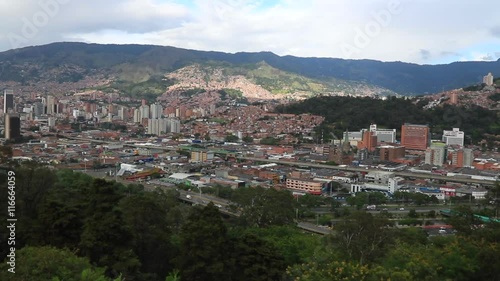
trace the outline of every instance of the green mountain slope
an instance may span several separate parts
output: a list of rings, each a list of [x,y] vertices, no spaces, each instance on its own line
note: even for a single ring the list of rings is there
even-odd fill
[[[93,74],[112,75],[120,80],[136,82],[143,82],[154,76],[174,71],[195,63],[203,64],[210,61],[233,64],[239,66],[257,64],[264,61],[270,66],[276,69],[312,79],[334,84],[338,81],[346,81],[350,85],[353,81],[367,85],[372,85],[404,95],[430,94],[478,83],[481,77],[490,72],[500,74],[500,61],[490,62],[460,62],[444,65],[421,65],[398,62],[383,62],[371,60],[349,60],[330,58],[304,58],[289,56],[278,56],[270,52],[228,54],[230,53],[197,51],[170,47],[143,45],[107,45],[76,43],[55,43],[47,45],[23,48],[0,53],[0,81],[14,81],[22,83],[29,83],[35,81],[73,82]],[[262,78],[256,75],[255,79],[267,85],[274,84]],[[71,68],[70,76],[58,81],[60,74],[67,73]],[[315,85],[309,85],[305,89],[315,88]],[[308,83],[297,82],[303,86]],[[283,86],[277,85],[279,91]]]

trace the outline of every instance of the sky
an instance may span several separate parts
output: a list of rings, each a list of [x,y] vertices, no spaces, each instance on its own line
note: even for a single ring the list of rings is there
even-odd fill
[[[304,57],[328,57],[350,59],[372,59],[384,61],[401,61],[422,64],[440,64],[458,61],[492,61],[500,58],[500,1],[495,0],[268,0],[64,0],[0,0],[0,51],[61,41],[74,42],[128,44],[153,44],[200,50],[231,52],[251,52],[270,51],[278,55],[290,55]]]

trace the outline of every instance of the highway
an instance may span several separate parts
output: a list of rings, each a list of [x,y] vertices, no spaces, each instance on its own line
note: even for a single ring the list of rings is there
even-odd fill
[[[289,161],[250,157],[236,156],[237,159],[243,160],[263,162],[302,167],[312,168],[331,169],[340,171],[355,172],[360,172],[381,171],[376,169],[370,169],[358,167],[350,167],[348,166],[344,167],[321,164],[313,163]],[[468,184],[479,184],[485,186],[495,186],[495,181],[465,178],[455,177],[450,177],[442,175],[428,173],[417,173],[405,171],[394,171],[395,175],[400,177],[420,179],[442,180],[443,181]],[[174,151],[179,149],[180,147],[170,148],[172,147],[152,146],[146,146],[130,144],[125,144],[121,142],[116,142],[97,140],[83,138],[63,136],[71,140],[88,141],[104,144],[108,144],[123,145],[128,147],[152,149],[168,151]],[[224,154],[226,153],[220,151],[216,153]]]
[[[230,210],[229,205],[233,202],[221,198],[198,192],[195,190],[188,191],[177,189],[179,193],[178,199],[185,202],[195,205],[207,206],[211,201],[214,205],[219,206],[219,211],[223,214],[233,216],[241,216],[238,211],[234,212]],[[305,222],[298,222],[297,227],[306,231],[322,235],[326,235],[331,233],[331,230],[317,226],[313,224]],[[108,180],[114,180],[114,177],[106,177],[106,171],[98,171],[89,170],[85,171],[80,171],[97,178],[104,178]],[[166,187],[160,182],[156,180],[152,180],[149,184],[144,182],[140,183],[144,185],[146,191],[151,191],[161,186]],[[138,183],[136,182],[128,181],[119,177],[118,176],[117,181],[123,184],[127,184]],[[166,188],[175,188],[173,187],[168,187]]]
[[[379,171],[381,170],[363,168],[355,167],[344,167],[321,164],[300,162],[288,161],[269,159],[249,157],[237,157],[238,159],[245,160],[272,163],[302,167],[312,168],[331,169],[340,171],[357,172],[362,172]],[[495,181],[473,179],[454,177],[450,177],[441,175],[433,174],[418,173],[399,171],[394,172],[396,176],[424,179],[443,180],[443,181],[460,183],[471,184],[480,184],[486,186],[493,186],[495,183]]]

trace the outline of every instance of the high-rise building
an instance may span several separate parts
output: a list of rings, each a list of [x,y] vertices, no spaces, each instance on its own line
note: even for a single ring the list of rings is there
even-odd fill
[[[430,147],[425,151],[425,163],[428,164],[438,166],[442,166],[446,157],[446,144],[444,143],[432,143]]]
[[[493,73],[488,73],[487,75],[483,77],[483,83],[487,85],[488,86],[492,86],[494,82],[494,78],[492,74]]]
[[[54,96],[48,95],[46,101],[46,114],[51,115],[57,113],[56,105],[56,101]]]
[[[454,150],[449,153],[449,157],[451,161],[451,165],[455,167],[472,167],[473,162],[474,158],[472,149],[457,149],[459,150]]]
[[[141,123],[142,119],[142,112],[141,110],[136,108],[135,110],[134,108],[133,118],[133,122],[136,123]]]
[[[33,112],[35,117],[37,117],[41,116],[44,112],[44,105],[40,102],[35,102],[33,106]]]
[[[414,150],[425,151],[429,145],[430,141],[430,130],[428,125],[424,125],[404,124],[401,131],[401,145],[406,147],[405,148],[409,150]]]
[[[150,118],[150,107],[147,105],[143,105],[139,107],[140,112],[141,110],[141,115],[143,119],[146,118]]]
[[[124,107],[120,107],[118,111],[118,116],[120,120],[122,120],[127,121],[128,119],[128,112],[126,108]]]
[[[453,92],[450,97],[450,103],[453,104],[457,104],[458,102],[458,94],[455,92]]]
[[[3,106],[4,113],[9,113],[9,110],[13,110],[14,108],[14,94],[13,90],[7,89],[5,90],[4,91],[4,99],[3,103],[4,107]]]
[[[444,130],[443,133],[442,141],[446,143],[446,145],[456,145],[463,146],[464,144],[464,133],[462,130],[461,132],[459,128],[454,128],[450,131],[448,130]]]
[[[161,135],[169,132],[168,129],[168,125],[170,124],[170,120],[168,119],[148,119],[147,129],[147,133],[153,135]]]
[[[169,118],[170,121],[168,125],[168,132],[173,133],[180,133],[180,120],[175,118]]]
[[[5,138],[8,139],[15,139],[20,137],[21,136],[20,131],[21,125],[20,121],[20,117],[16,114],[10,114],[10,113],[5,115]]]
[[[150,106],[151,116],[152,119],[157,119],[162,117],[163,112],[163,108],[161,104],[155,103]]]
[[[471,149],[466,149],[468,148],[464,149],[463,150],[463,167],[472,167],[474,161],[474,157],[473,150]]]

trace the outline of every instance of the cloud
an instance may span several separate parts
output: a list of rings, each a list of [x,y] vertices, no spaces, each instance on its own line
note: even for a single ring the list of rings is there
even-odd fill
[[[233,0],[108,0],[104,1],[90,0],[2,0],[0,4],[0,17],[2,21],[0,28],[0,51],[16,47],[72,40],[101,43],[137,43],[167,45],[185,48],[231,52],[246,51],[271,51],[281,55],[287,55],[362,59],[366,58],[387,61],[403,61],[421,63],[449,62],[461,58],[470,58],[482,53],[484,60],[499,49],[491,50],[491,46],[500,46],[500,18],[496,15],[498,0],[484,0],[481,5],[471,1],[435,0],[369,0],[365,1],[337,0],[275,0],[271,1]],[[59,10],[48,18],[48,23],[38,27],[33,36],[23,36],[26,21],[33,22],[34,16],[44,11],[40,3],[60,1]],[[19,35],[23,40],[14,45],[11,41],[12,34]],[[348,54],[345,50],[345,46],[353,47]],[[467,20],[464,20],[464,11],[467,11]]]
[[[429,50],[421,49],[420,52],[420,56],[421,56],[423,60],[428,60],[431,56],[431,52]]]
[[[500,38],[500,26],[496,26],[490,29],[490,33],[495,37]]]
[[[0,42],[0,50],[19,47],[12,43],[12,38],[17,38],[17,42],[21,41],[21,46],[33,45],[65,40],[69,38],[80,37],[74,35],[113,30],[122,32],[122,34],[133,33],[145,34],[145,33],[163,30],[180,26],[182,22],[189,19],[189,9],[182,5],[171,2],[164,2],[149,0],[109,0],[105,1],[89,0],[84,1],[70,0],[27,0],[23,1],[5,0],[0,3],[0,18],[2,18],[2,25],[0,29],[0,36],[10,40]]]

